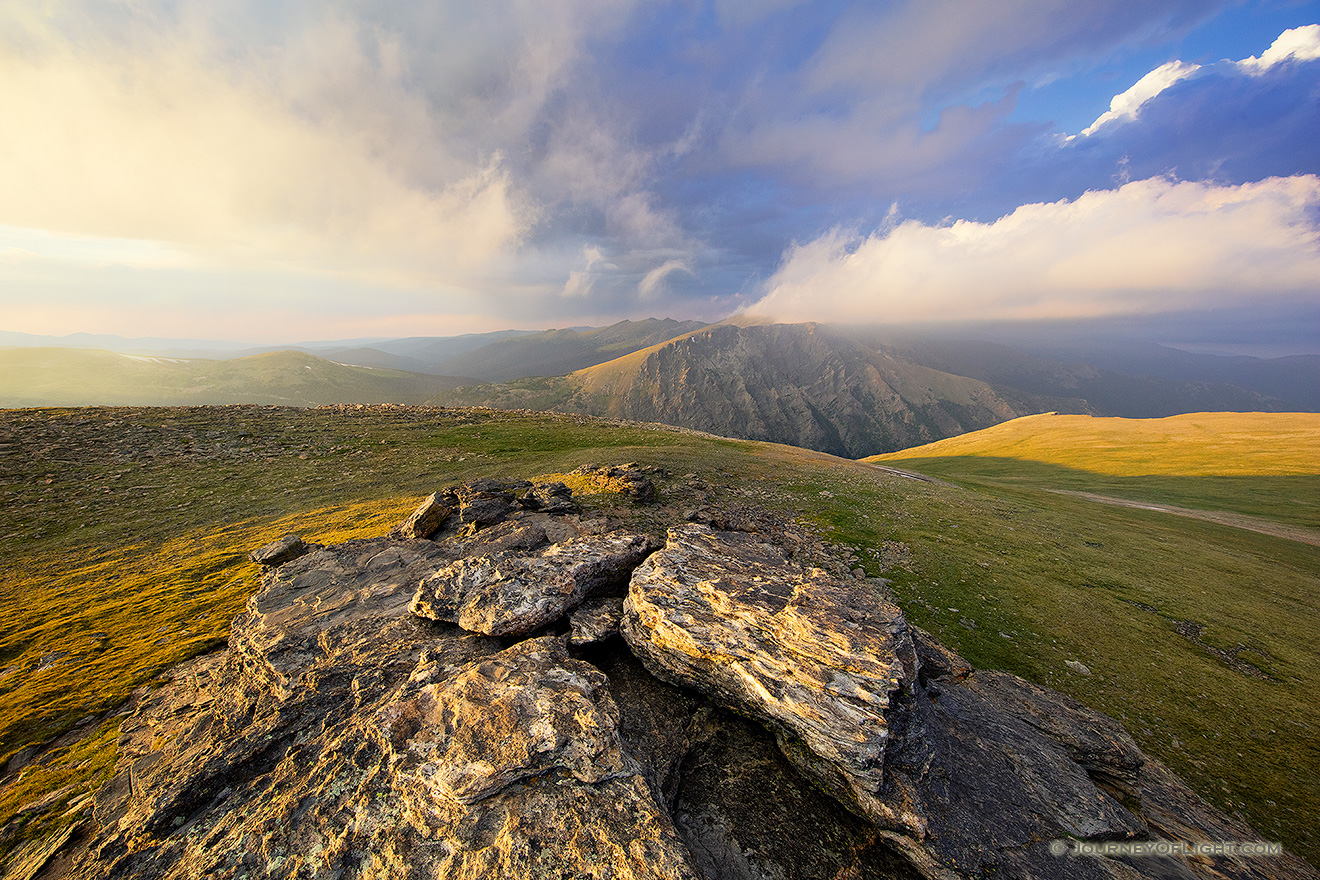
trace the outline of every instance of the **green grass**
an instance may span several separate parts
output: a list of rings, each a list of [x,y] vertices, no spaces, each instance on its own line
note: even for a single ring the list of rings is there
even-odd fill
[[[867,465],[790,447],[716,439],[563,416],[394,408],[307,410],[221,407],[189,410],[49,410],[0,413],[5,525],[0,667],[26,667],[60,649],[77,658],[38,674],[0,678],[1,754],[56,734],[158,676],[172,662],[218,643],[257,579],[244,552],[289,529],[323,541],[382,532],[424,495],[450,482],[488,474],[527,477],[631,460],[697,475],[717,487],[717,500],[789,510],[854,550],[868,572],[889,578],[908,615],[980,667],[1007,669],[1058,689],[1121,719],[1147,751],[1168,762],[1222,810],[1239,810],[1264,834],[1316,861],[1320,845],[1312,820],[1320,811],[1320,710],[1313,696],[1320,684],[1320,548],[1157,512],[1110,507],[1056,494],[1007,472],[946,485],[908,481]],[[0,794],[0,827],[20,804],[69,784],[70,803],[105,771],[111,733],[100,731],[76,758],[61,754]],[[1243,476],[1228,492],[1268,513],[1291,488]],[[1080,676],[1064,666],[1072,658],[1088,664],[1093,675]],[[1197,642],[1179,633],[1190,624],[1203,626]]]

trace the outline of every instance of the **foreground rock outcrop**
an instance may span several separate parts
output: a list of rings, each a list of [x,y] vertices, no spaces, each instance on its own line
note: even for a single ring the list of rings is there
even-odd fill
[[[790,878],[1315,878],[1312,868],[1297,858],[1072,856],[1078,842],[1253,840],[1250,828],[1215,811],[1135,745],[1115,721],[1005,672],[978,671],[909,623],[879,583],[816,564],[803,534],[770,527],[774,517],[726,516],[751,532],[677,523],[662,540],[580,512],[564,486],[483,481],[432,495],[418,516],[387,536],[316,549],[264,571],[262,590],[235,621],[228,649],[181,665],[165,688],[141,692],[123,731],[117,775],[96,795],[95,828],[62,863],[71,877],[427,878],[558,877],[783,880]],[[640,504],[655,496],[619,489]]]

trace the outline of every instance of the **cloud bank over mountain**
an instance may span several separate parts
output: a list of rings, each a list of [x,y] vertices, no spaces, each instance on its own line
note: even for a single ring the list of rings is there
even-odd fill
[[[1025,205],[990,223],[961,220],[946,226],[907,221],[888,231],[861,237],[834,231],[790,250],[783,265],[768,282],[770,293],[751,310],[783,320],[911,322],[1097,317],[1225,308],[1251,303],[1287,304],[1311,302],[1320,286],[1320,238],[1313,219],[1320,204],[1320,178],[1312,174],[1233,186],[1153,178],[1056,202]]]

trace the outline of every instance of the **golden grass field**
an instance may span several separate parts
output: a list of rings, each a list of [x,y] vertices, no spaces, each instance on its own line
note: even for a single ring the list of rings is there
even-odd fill
[[[1190,413],[1160,419],[1133,419],[1049,413],[1018,418],[987,429],[888,454],[867,457],[866,461],[883,462],[963,456],[987,456],[1038,462],[1112,476],[1276,476],[1320,474],[1320,413]]]

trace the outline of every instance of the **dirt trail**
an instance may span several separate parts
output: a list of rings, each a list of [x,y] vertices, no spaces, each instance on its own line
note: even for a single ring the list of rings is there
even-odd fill
[[[1219,511],[1208,511],[1118,498],[1080,491],[1057,489],[1048,489],[1048,491],[1117,506],[1164,512],[1194,518],[1304,543],[1320,547],[1320,531],[1297,526],[1291,526],[1248,515]]]

